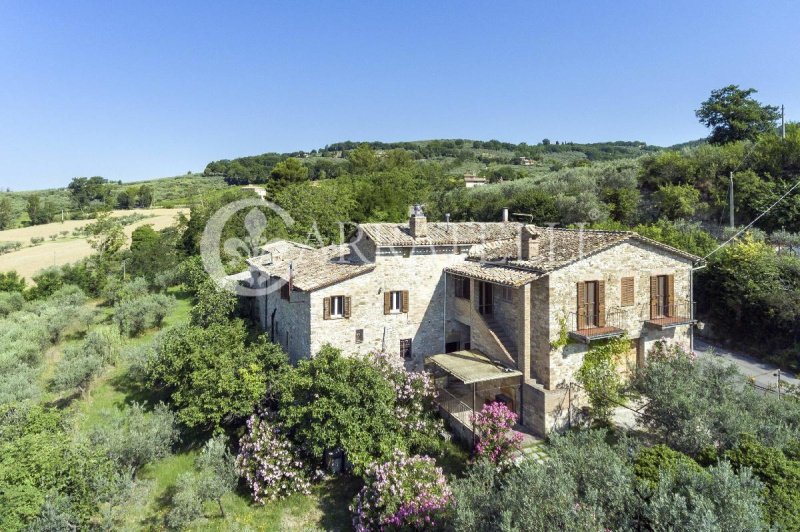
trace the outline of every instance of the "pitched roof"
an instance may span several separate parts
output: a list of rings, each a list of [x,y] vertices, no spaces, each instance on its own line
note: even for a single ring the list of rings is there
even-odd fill
[[[488,223],[476,222],[428,222],[427,227],[427,236],[413,238],[408,224],[378,223],[368,223],[359,225],[360,230],[378,246],[400,246],[455,245],[478,244],[483,242],[514,238],[519,234],[522,224],[515,222],[492,222]]]
[[[293,287],[303,291],[311,291],[326,287],[351,278],[371,271],[375,268],[375,264],[357,262],[351,258],[349,245],[333,245],[318,249],[293,243],[288,243],[292,246],[278,246],[272,249],[284,249],[277,259],[274,255],[270,261],[269,255],[264,255],[251,259],[247,262],[259,271],[272,277],[278,277],[288,282],[291,265]]]
[[[487,263],[496,262],[492,266],[497,267],[497,262],[502,261],[504,267],[525,270],[543,275],[624,242],[640,242],[692,261],[698,261],[699,257],[670,246],[642,236],[632,231],[617,231],[552,228],[545,228],[533,226],[527,226],[522,230],[532,237],[532,245],[538,248],[534,257],[527,259],[520,258],[522,236],[520,238],[490,242],[472,247],[467,257],[471,262],[480,261],[484,269],[480,271],[472,270],[475,275],[482,274],[488,276]]]
[[[502,265],[489,263],[481,263],[473,261],[465,261],[444,268],[449,273],[485,281],[493,283],[516,287],[522,286],[541,277],[543,275],[530,271],[508,267]]]

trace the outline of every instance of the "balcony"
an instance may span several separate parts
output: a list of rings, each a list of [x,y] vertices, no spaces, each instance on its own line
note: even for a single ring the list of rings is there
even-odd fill
[[[645,309],[649,310],[649,314],[644,320],[646,326],[653,329],[660,330],[664,330],[677,327],[683,325],[690,325],[697,322],[692,318],[694,315],[694,302],[683,301],[661,305],[656,305],[651,309]]]
[[[605,312],[605,322],[601,325],[600,314],[583,311],[581,313],[573,312],[568,316],[568,331],[571,338],[580,342],[588,344],[592,341],[618,337],[625,333],[624,324],[626,314],[624,310],[618,309],[615,309]]]

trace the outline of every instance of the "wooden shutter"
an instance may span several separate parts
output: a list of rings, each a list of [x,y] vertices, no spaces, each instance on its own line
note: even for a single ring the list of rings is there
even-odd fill
[[[402,291],[401,294],[401,312],[404,313],[408,313],[409,309],[409,292],[407,291]]]
[[[605,281],[599,280],[601,281],[597,281],[597,293],[596,297],[597,301],[598,317],[598,327],[606,327],[606,316],[605,293]]]
[[[346,318],[350,318],[351,314],[351,297],[349,296],[344,296],[343,299],[343,317]]]
[[[586,286],[584,282],[577,282],[577,329],[582,329],[586,328]]]
[[[650,313],[651,319],[657,318],[658,312],[658,276],[651,276],[650,281]]]
[[[634,290],[634,277],[625,277],[621,279],[621,306],[628,306],[633,305],[635,301]]]
[[[675,305],[674,290],[674,275],[668,275],[667,277],[666,310],[666,314],[669,318],[676,315],[674,305]]]
[[[327,297],[323,299],[323,319],[325,320],[329,320],[331,316],[331,302],[330,297]]]
[[[385,291],[384,294],[384,314],[386,315],[390,314],[391,310],[391,292],[389,291]]]

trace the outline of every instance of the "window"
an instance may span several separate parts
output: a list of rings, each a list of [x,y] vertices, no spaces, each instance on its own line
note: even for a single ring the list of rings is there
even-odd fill
[[[501,286],[501,298],[505,301],[510,303],[513,299],[513,290],[511,287],[507,286]]]
[[[386,291],[384,294],[384,314],[408,313],[409,302],[408,304],[409,297],[409,291]]]
[[[582,329],[605,326],[605,285],[604,281],[588,281],[577,283],[577,329]]]
[[[402,295],[400,291],[394,291],[390,293],[390,312],[400,312],[402,305]]]
[[[651,277],[651,299],[650,303],[651,309],[651,318],[662,317],[670,317],[674,315],[674,276],[670,275],[660,275]]]
[[[323,299],[323,319],[327,320],[332,319],[345,318],[349,318],[351,314],[351,298],[347,296],[343,296],[331,296]]]
[[[633,305],[635,301],[634,288],[634,277],[625,277],[621,279],[621,306],[629,306]]]
[[[356,329],[355,334],[355,343],[358,344],[364,343],[363,342],[364,330],[362,329]]]
[[[290,288],[288,282],[285,282],[285,283],[281,285],[280,295],[282,299],[286,300],[290,300]]]
[[[470,279],[465,277],[455,276],[454,281],[455,297],[470,300]]]
[[[331,304],[331,311],[330,313],[331,317],[343,317],[344,296],[333,296],[330,298]]]
[[[409,360],[412,356],[412,339],[400,339],[400,355],[404,358]]]

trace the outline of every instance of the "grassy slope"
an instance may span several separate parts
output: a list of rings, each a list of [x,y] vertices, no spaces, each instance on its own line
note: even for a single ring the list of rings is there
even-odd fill
[[[154,206],[167,207],[184,206],[190,204],[193,199],[213,191],[222,189],[228,186],[220,176],[203,176],[201,173],[181,176],[167,177],[149,180],[118,184],[112,183],[113,197],[129,187],[138,187],[145,183],[153,189]],[[39,190],[34,191],[0,192],[0,196],[9,198],[19,214],[17,225],[26,224],[29,220],[26,210],[27,198],[33,194],[38,194],[44,202],[52,203],[58,212],[63,208],[67,216],[73,207],[65,183],[63,188]]]
[[[258,530],[307,530],[311,529],[348,530],[350,526],[349,504],[358,488],[358,483],[351,479],[333,479],[315,486],[310,496],[297,495],[263,506],[252,505],[246,493],[229,494],[222,501],[228,515],[226,520],[222,519],[216,506],[210,503],[206,509],[207,521],[198,525],[199,529],[228,530],[236,523]],[[198,451],[193,448],[181,448],[176,454],[144,467],[139,473],[142,489],[140,501],[126,511],[127,529],[161,529],[164,516],[168,510],[169,495],[178,475],[193,470],[193,461]],[[76,399],[70,406],[76,416],[75,430],[83,432],[101,421],[104,410],[119,408],[133,401],[158,401],[158,397],[132,386],[127,376],[128,368],[122,363],[109,369],[93,383],[86,397]],[[178,298],[178,306],[165,318],[164,327],[187,322],[192,303],[184,294],[173,292]],[[75,334],[54,349],[49,358],[50,366],[58,360],[60,351],[68,343],[79,341],[80,334]],[[111,312],[107,307],[98,307],[94,324],[108,323]],[[150,331],[140,337],[129,341],[127,345],[150,342],[158,331]],[[52,375],[52,367],[46,373]]]
[[[225,495],[223,502],[227,515],[223,520],[216,505],[210,503],[205,507],[207,519],[197,525],[197,529],[221,531],[246,527],[255,530],[351,530],[351,516],[348,508],[360,485],[359,480],[349,477],[336,477],[314,485],[311,495],[294,495],[286,499],[259,506],[251,503],[249,495],[243,492]],[[198,450],[187,440],[175,454],[159,461],[145,466],[138,474],[140,488],[136,503],[126,509],[126,530],[163,529],[163,519],[169,509],[169,497],[179,475],[193,470],[193,462]],[[110,368],[94,381],[85,397],[76,397],[68,407],[74,414],[76,434],[83,433],[102,420],[104,410],[120,408],[133,401],[156,402],[162,398],[148,390],[138,389],[128,377],[128,367],[122,362]],[[468,458],[467,453],[455,443],[448,443],[438,464],[449,474],[462,474]],[[49,351],[43,379],[49,380],[62,351],[66,345],[80,341],[86,331],[77,329],[69,331],[64,340]],[[164,320],[164,327],[188,322],[192,301],[183,293],[172,290],[177,299],[177,305]],[[89,304],[94,311],[92,326],[110,323],[112,310],[93,301]],[[139,337],[126,342],[126,347],[152,341],[158,331],[152,330]],[[54,393],[47,400],[59,399]]]

